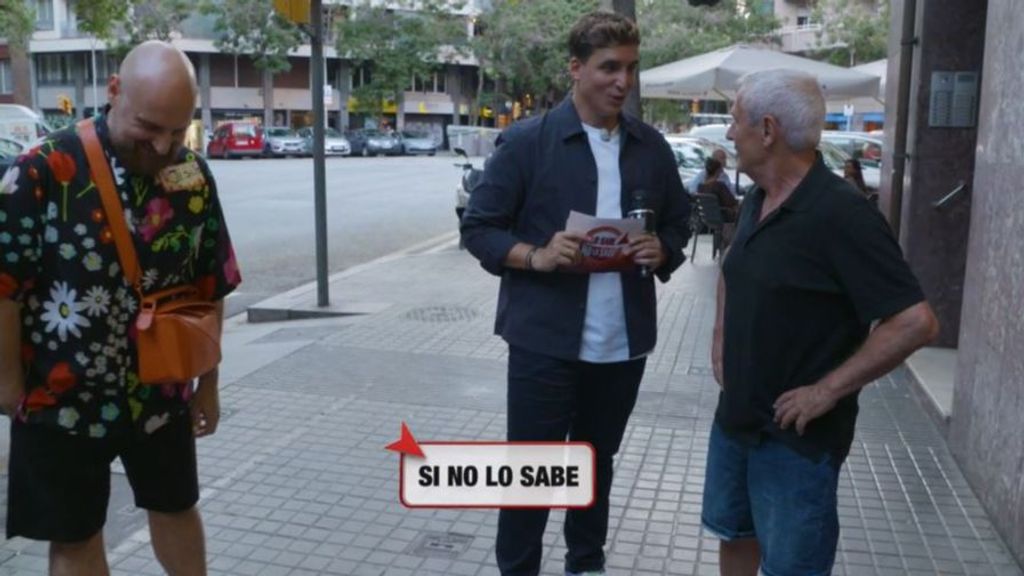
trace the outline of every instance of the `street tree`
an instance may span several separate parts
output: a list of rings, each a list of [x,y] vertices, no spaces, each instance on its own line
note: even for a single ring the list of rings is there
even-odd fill
[[[155,40],[170,41],[181,33],[181,26],[184,21],[195,14],[195,8],[194,3],[188,0],[132,0],[125,22],[126,37],[122,43],[121,51],[125,53],[133,47],[147,40]]]
[[[7,42],[12,49],[19,52],[27,51],[28,42],[34,29],[35,13],[26,0],[0,0],[0,38],[6,38]]]
[[[887,56],[890,15],[890,0],[876,0],[872,2],[861,0],[820,0],[811,16],[822,25],[817,37],[819,49],[810,56],[841,66],[852,66],[884,58]]]
[[[97,40],[110,42],[115,39],[118,32],[118,26],[124,22],[129,10],[129,4],[121,0],[76,0],[73,5],[76,13],[78,30],[87,33]]]
[[[506,100],[532,104],[536,110],[548,109],[558,102],[570,87],[567,62],[568,58],[567,46],[568,32],[575,21],[582,15],[599,7],[599,0],[494,0],[476,21],[477,33],[471,43],[473,52],[480,64],[474,116],[479,124],[479,112],[484,105],[499,108]],[[493,89],[487,91],[487,79],[493,83]]]
[[[92,73],[92,92],[95,105],[99,106],[99,86],[100,80],[97,69],[96,54],[97,43],[101,41],[105,42],[109,45],[113,45],[117,37],[119,25],[125,20],[129,10],[129,4],[118,0],[77,0],[74,4],[77,20],[77,26],[79,30],[92,36],[90,44],[90,65]]]
[[[738,5],[737,0],[723,0],[711,5],[694,5],[677,0],[637,0],[637,15],[642,38],[641,49],[641,69],[647,69],[678,60],[702,54],[739,43],[762,44],[776,44],[779,40],[777,32],[779,24],[775,17]],[[688,116],[687,103],[670,100],[642,99],[645,117],[649,122],[670,125],[686,122]]]
[[[386,5],[370,0],[362,0],[353,3],[347,11],[339,15],[336,25],[336,48],[339,54],[351,60],[353,65],[369,70],[368,78],[352,91],[358,104],[354,112],[361,112],[377,119],[381,118],[386,102],[393,102],[396,108],[396,123],[399,130],[404,126],[403,97],[414,78],[428,78],[441,69],[444,63],[453,59],[466,47],[466,20],[455,12],[462,6],[446,0],[394,0]]]
[[[215,16],[216,48],[239,57],[251,57],[255,67],[262,72],[263,80],[264,126],[273,125],[273,74],[290,70],[289,52],[299,47],[303,41],[302,30],[274,10],[273,0],[207,0],[201,7],[202,13]]]

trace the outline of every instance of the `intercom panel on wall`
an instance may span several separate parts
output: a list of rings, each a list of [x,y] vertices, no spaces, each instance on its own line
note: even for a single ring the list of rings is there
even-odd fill
[[[931,84],[931,94],[929,116],[929,127],[970,128],[976,126],[979,88],[979,73],[974,71],[937,71],[932,73]]]

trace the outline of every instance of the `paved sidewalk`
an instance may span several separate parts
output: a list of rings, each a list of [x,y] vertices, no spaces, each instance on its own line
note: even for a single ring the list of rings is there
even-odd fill
[[[202,501],[212,575],[496,575],[493,563],[496,511],[406,510],[397,499],[398,457],[382,448],[398,437],[400,421],[406,421],[420,440],[494,440],[504,438],[505,345],[491,333],[498,284],[465,253],[452,247],[380,262],[332,280],[332,299],[373,314],[260,325],[232,320],[226,330],[222,403],[225,415],[217,435],[199,442]],[[660,343],[649,362],[640,397],[617,460],[608,551],[609,574],[662,575],[717,575],[717,541],[700,531],[699,516],[708,432],[717,395],[708,359],[716,269],[708,260],[709,246],[700,245],[697,264],[687,263],[659,293]],[[916,401],[904,371],[898,371],[865,390],[855,446],[840,478],[841,539],[837,575],[1022,575],[956,465],[937,430]],[[116,473],[107,539],[115,574],[162,574],[150,550],[144,516],[133,508],[122,476]],[[17,539],[0,545],[0,576],[45,574],[46,547]],[[543,574],[562,575],[562,513],[551,514]]]

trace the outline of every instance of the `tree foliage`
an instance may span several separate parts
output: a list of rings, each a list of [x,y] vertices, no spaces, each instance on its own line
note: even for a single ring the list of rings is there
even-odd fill
[[[842,66],[852,66],[884,58],[887,54],[890,17],[890,0],[877,0],[874,6],[861,0],[820,0],[813,13],[813,18],[822,24],[822,30],[818,35],[819,50],[811,56]]]
[[[132,47],[148,40],[156,40],[169,41],[176,35],[180,33],[182,23],[194,13],[194,3],[187,0],[133,0],[126,22],[127,41]]]
[[[641,50],[641,65],[645,69],[681,59],[698,55],[739,43],[778,43],[778,21],[773,17],[750,10],[744,12],[737,5],[736,0],[723,0],[714,6],[691,6],[677,0],[637,0],[637,15],[642,37]]]
[[[522,101],[527,94],[541,109],[556,103],[569,88],[567,39],[570,28],[581,15],[597,8],[600,3],[596,0],[494,0],[488,10],[482,13],[477,22],[478,35],[472,40],[472,50],[480,64],[480,71],[486,78],[495,81],[495,90],[488,95],[478,88],[478,105],[485,104],[493,105],[506,100]]]
[[[774,17],[755,10],[742,11],[735,0],[724,0],[713,6],[693,6],[678,0],[637,0],[637,13],[642,38],[641,47],[641,68],[646,69],[741,43],[762,44],[778,44],[778,22]],[[645,100],[643,107],[648,121],[670,125],[682,123],[688,119],[688,103],[670,100]]]
[[[439,70],[446,59],[454,58],[464,46],[466,34],[466,21],[452,12],[459,7],[442,0],[401,0],[390,2],[387,6],[369,0],[354,3],[348,11],[339,17],[336,26],[336,48],[339,54],[349,58],[355,66],[369,67],[370,71],[369,80],[354,89],[353,94],[359,102],[358,112],[364,112],[379,118],[386,100],[393,100],[399,103],[403,92],[408,89],[414,77],[426,78]]]
[[[119,0],[75,0],[73,5],[77,18],[77,26],[80,31],[85,32],[99,40],[110,41],[116,37],[119,25],[124,22],[129,11],[129,3]]]
[[[236,55],[247,55],[252,58],[255,66],[259,69],[274,73],[290,70],[288,53],[302,44],[303,38],[301,30],[274,10],[273,0],[216,0],[204,2],[201,9],[203,13],[212,15],[216,18],[215,31],[218,35],[214,45],[220,50]]]
[[[25,51],[34,28],[35,14],[27,0],[0,0],[0,38],[6,38],[8,43],[14,50]]]

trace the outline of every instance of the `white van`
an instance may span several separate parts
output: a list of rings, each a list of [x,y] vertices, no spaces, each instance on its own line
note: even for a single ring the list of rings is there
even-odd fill
[[[0,104],[0,137],[16,140],[28,144],[33,143],[38,139],[53,131],[40,114],[24,106],[12,104]]]

